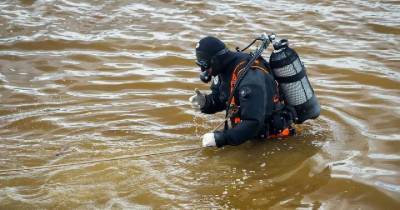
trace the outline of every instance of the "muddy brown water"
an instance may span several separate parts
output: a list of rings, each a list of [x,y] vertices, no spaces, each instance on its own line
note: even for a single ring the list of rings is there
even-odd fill
[[[262,141],[250,141],[240,146],[220,149],[202,149],[157,156],[41,170],[6,173],[0,174],[0,209],[36,209],[153,208],[157,209],[184,208],[289,209],[400,209],[400,3],[396,1],[315,1],[311,0],[291,1],[230,0],[226,1],[142,1],[4,0],[0,5],[0,169],[46,166],[107,158],[178,150],[200,146],[200,136],[221,122],[223,114],[209,116],[201,114],[192,109],[187,101],[197,87],[205,92],[209,87],[198,80],[198,69],[194,63],[194,48],[198,40],[207,34],[219,37],[232,49],[245,46],[263,32],[274,32],[281,38],[289,39],[291,46],[298,51],[308,70],[308,74],[321,104],[321,117],[298,127],[299,135],[284,140]],[[271,47],[263,56],[269,57]]]

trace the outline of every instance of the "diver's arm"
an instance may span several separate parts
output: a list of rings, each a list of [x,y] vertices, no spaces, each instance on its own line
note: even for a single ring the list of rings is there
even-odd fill
[[[221,83],[219,82],[220,83],[216,84],[213,83],[210,88],[212,92],[210,93],[212,94],[205,95],[206,101],[205,100],[205,105],[200,109],[202,113],[211,114],[225,110],[226,106],[226,102],[221,100],[220,97],[221,93],[220,92],[220,87]]]

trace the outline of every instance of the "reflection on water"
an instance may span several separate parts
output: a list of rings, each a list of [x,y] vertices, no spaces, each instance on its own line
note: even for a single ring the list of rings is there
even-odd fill
[[[193,50],[196,42],[205,35],[219,36],[232,49],[245,46],[256,36],[264,32],[272,32],[289,39],[292,46],[297,50],[308,68],[308,74],[321,103],[322,111],[320,119],[299,126],[299,135],[288,139],[268,141],[252,141],[237,147],[181,152],[160,156],[40,170],[0,174],[0,207],[6,209],[35,208],[209,208],[288,208],[395,209],[400,205],[399,158],[400,95],[399,82],[400,5],[397,1],[342,1],[316,2],[309,0],[294,2],[282,0],[272,2],[235,0],[210,2],[188,1],[117,2],[64,0],[56,1],[27,0],[13,1],[5,0],[0,5],[0,170],[25,167],[46,166],[83,161],[177,150],[199,146],[200,136],[220,123],[224,115],[206,116],[192,110],[187,101],[194,88],[207,89],[199,80]]]

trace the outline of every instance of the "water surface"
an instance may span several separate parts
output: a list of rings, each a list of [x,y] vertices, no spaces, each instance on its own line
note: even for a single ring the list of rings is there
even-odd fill
[[[279,37],[289,39],[291,45],[300,55],[308,69],[308,75],[320,101],[322,110],[320,118],[301,125],[297,136],[282,140],[248,142],[240,146],[220,149],[202,149],[157,156],[51,169],[0,174],[0,209],[65,208],[82,209],[105,208],[226,208],[249,209],[281,208],[334,209],[397,209],[400,205],[400,70],[400,5],[398,1],[295,1],[176,1],[160,0],[144,2],[138,1],[4,0],[0,5],[0,169],[45,166],[129,155],[136,155],[200,147],[200,136],[215,127],[223,119],[223,114],[209,116],[198,113],[189,106],[187,100],[196,88],[206,91],[209,87],[199,81],[197,68],[194,63],[194,48],[198,40],[207,35],[219,36],[231,49],[245,46],[263,32],[276,33]],[[271,51],[270,47],[263,55],[268,58]]]

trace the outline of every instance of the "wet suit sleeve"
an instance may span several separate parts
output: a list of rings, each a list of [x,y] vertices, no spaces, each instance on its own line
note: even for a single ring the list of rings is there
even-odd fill
[[[253,80],[251,83],[244,84],[239,87],[238,96],[239,94],[240,110],[241,122],[233,128],[228,130],[215,133],[215,137],[217,146],[220,147],[226,145],[238,145],[244,143],[244,142],[257,136],[257,135],[264,125],[265,111],[266,104],[267,102],[266,98],[265,83],[260,79],[256,79],[256,81]]]
[[[225,110],[226,106],[226,101],[222,100],[223,97],[221,97],[221,90],[220,85],[221,87],[221,82],[217,83],[219,84],[212,84],[210,89],[212,90],[211,94],[205,96],[206,100],[205,104],[201,109],[201,111],[202,113],[211,114]]]

